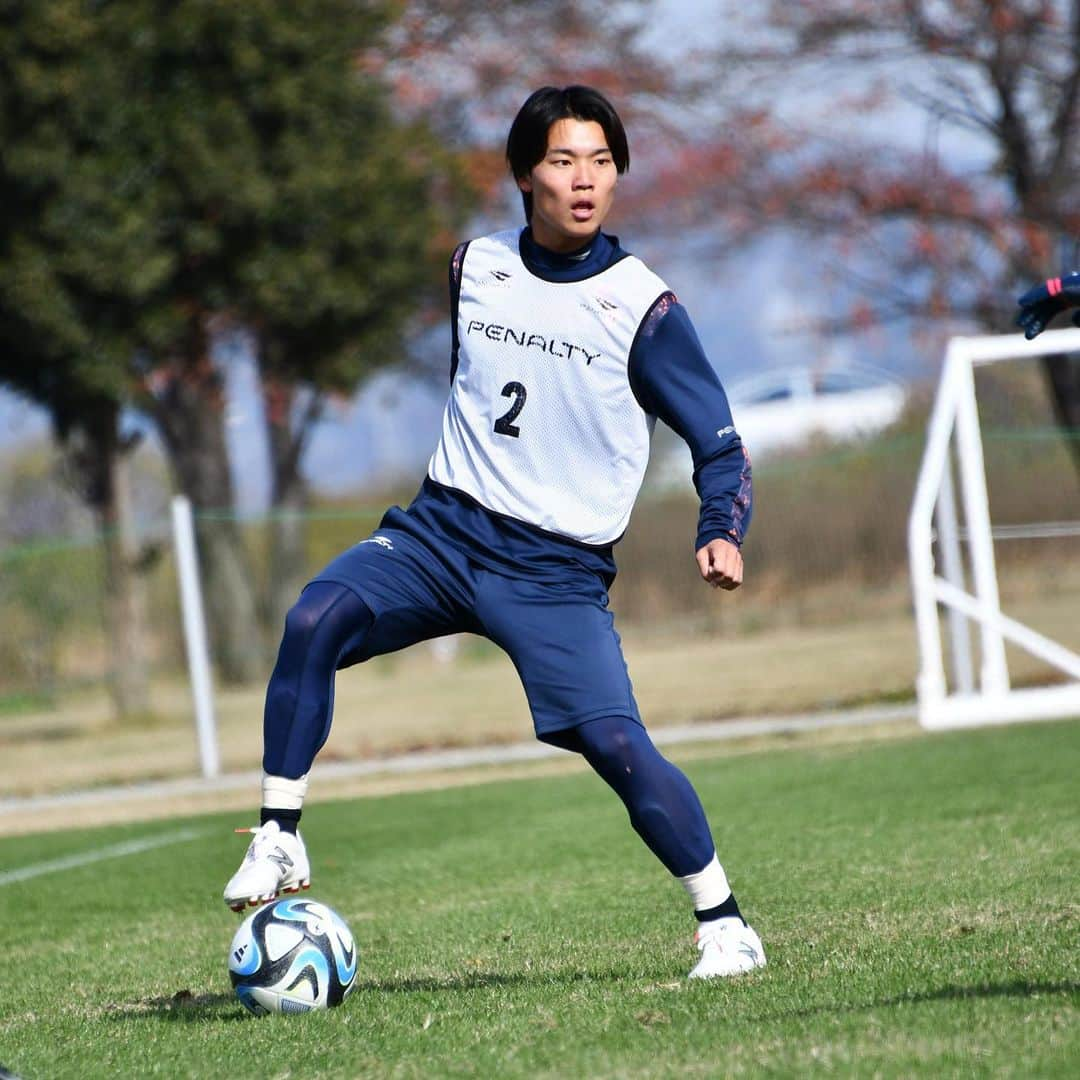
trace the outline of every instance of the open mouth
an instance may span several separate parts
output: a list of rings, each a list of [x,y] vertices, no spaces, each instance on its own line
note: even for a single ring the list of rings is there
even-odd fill
[[[584,200],[580,200],[571,205],[571,214],[578,220],[584,220],[591,216],[594,209],[594,204],[590,201]]]

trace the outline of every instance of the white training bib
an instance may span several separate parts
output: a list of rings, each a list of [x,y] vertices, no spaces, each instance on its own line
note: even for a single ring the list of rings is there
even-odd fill
[[[518,253],[520,230],[510,230],[470,242],[463,259],[457,325],[458,365],[445,411],[441,437],[429,464],[428,475],[437,483],[462,491],[490,510],[590,545],[609,545],[624,533],[646,469],[653,419],[638,405],[628,381],[629,353],[641,323],[668,286],[631,255],[598,274],[573,284],[544,281],[529,271]]]

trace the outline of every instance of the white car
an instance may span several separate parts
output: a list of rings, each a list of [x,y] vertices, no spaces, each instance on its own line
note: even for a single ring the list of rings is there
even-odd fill
[[[899,380],[887,373],[865,366],[830,367],[818,370],[806,365],[769,371],[735,381],[727,388],[736,428],[753,455],[760,456],[778,449],[799,446],[817,435],[837,442],[866,436],[885,429],[900,417],[907,399],[907,391]]]
[[[822,367],[796,366],[772,369],[730,381],[725,384],[736,428],[755,461],[775,453],[796,448],[817,437],[839,442],[878,433],[898,420],[909,396],[903,383],[893,375],[868,366],[843,365]],[[659,449],[649,481],[661,487],[682,486],[692,471],[688,450],[680,439],[668,450]]]

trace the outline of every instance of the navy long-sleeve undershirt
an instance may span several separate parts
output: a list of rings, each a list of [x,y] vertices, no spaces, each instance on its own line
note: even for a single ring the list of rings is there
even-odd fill
[[[686,310],[671,295],[647,317],[629,356],[629,379],[638,402],[649,413],[666,423],[689,445],[694,466],[693,480],[701,502],[695,549],[699,549],[713,539],[724,538],[741,545],[753,514],[750,463],[733,423],[728,400],[717,375],[706,356]]]

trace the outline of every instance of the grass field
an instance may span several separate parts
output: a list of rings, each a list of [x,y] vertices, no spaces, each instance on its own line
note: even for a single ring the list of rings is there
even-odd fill
[[[230,992],[224,955],[237,920],[217,899],[245,844],[230,828],[247,820],[219,816],[0,839],[0,910],[6,975],[0,997],[0,1062],[27,1080],[67,1077],[623,1077],[772,1075],[1073,1076],[1080,1072],[1078,909],[1080,725],[1064,722],[964,733],[745,751],[700,748],[683,762],[707,804],[732,881],[770,956],[766,970],[721,984],[686,983],[693,956],[685,898],[631,833],[613,796],[587,771],[311,806],[305,817],[317,896],[344,914],[361,945],[359,987],[340,1010],[298,1018],[250,1019]]]

